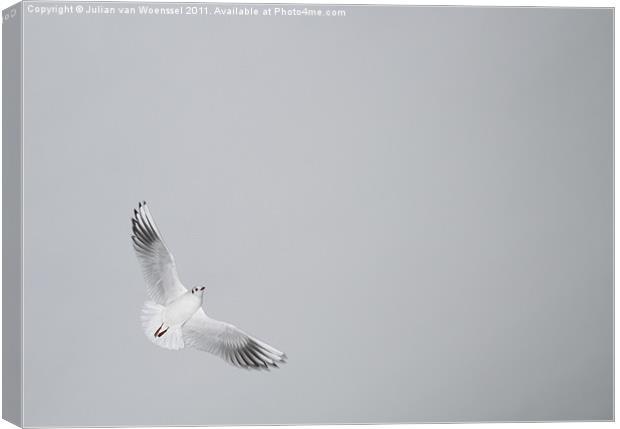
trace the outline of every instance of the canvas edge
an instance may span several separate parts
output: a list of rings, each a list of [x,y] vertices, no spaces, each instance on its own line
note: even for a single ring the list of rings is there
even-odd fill
[[[3,212],[2,219],[3,238],[2,243],[2,351],[2,419],[18,426],[23,426],[23,390],[22,317],[23,313],[22,304],[22,163],[22,80],[22,4],[19,3],[3,10],[2,47],[2,125],[3,176],[2,195]]]

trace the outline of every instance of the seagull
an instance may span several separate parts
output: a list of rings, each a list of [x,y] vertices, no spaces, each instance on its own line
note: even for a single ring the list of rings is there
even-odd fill
[[[131,239],[146,282],[148,295],[151,300],[145,302],[141,314],[142,325],[147,338],[156,345],[171,350],[178,350],[188,347],[211,353],[220,357],[234,366],[247,369],[270,369],[286,362],[286,355],[273,347],[249,335],[231,324],[213,319],[207,316],[202,307],[205,286],[198,286],[188,290],[179,279],[173,255],[165,244],[144,200],[134,210]]]

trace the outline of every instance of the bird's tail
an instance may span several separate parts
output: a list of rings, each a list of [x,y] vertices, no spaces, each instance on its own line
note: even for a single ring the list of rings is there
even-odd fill
[[[163,348],[174,350],[182,349],[184,344],[181,326],[166,326],[163,320],[163,316],[165,307],[150,301],[144,303],[141,316],[142,325],[145,333],[148,339],[155,344]]]

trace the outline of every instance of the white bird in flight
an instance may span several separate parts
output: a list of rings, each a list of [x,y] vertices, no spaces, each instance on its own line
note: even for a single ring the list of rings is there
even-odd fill
[[[233,325],[209,318],[201,307],[206,286],[193,287],[190,291],[179,280],[173,255],[166,246],[145,202],[141,202],[135,210],[132,222],[132,237],[133,245],[144,275],[148,294],[152,301],[145,302],[141,318],[145,334],[154,344],[167,349],[177,350],[189,347],[215,354],[235,366],[250,369],[268,369],[286,362],[286,355],[273,347],[247,334]]]

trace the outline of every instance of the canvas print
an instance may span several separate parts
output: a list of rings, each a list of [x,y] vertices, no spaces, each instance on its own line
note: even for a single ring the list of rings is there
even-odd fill
[[[613,245],[613,58],[614,10],[609,8],[433,7],[358,5],[25,1],[3,11],[3,419],[22,427],[83,427],[281,425],[613,420]]]

